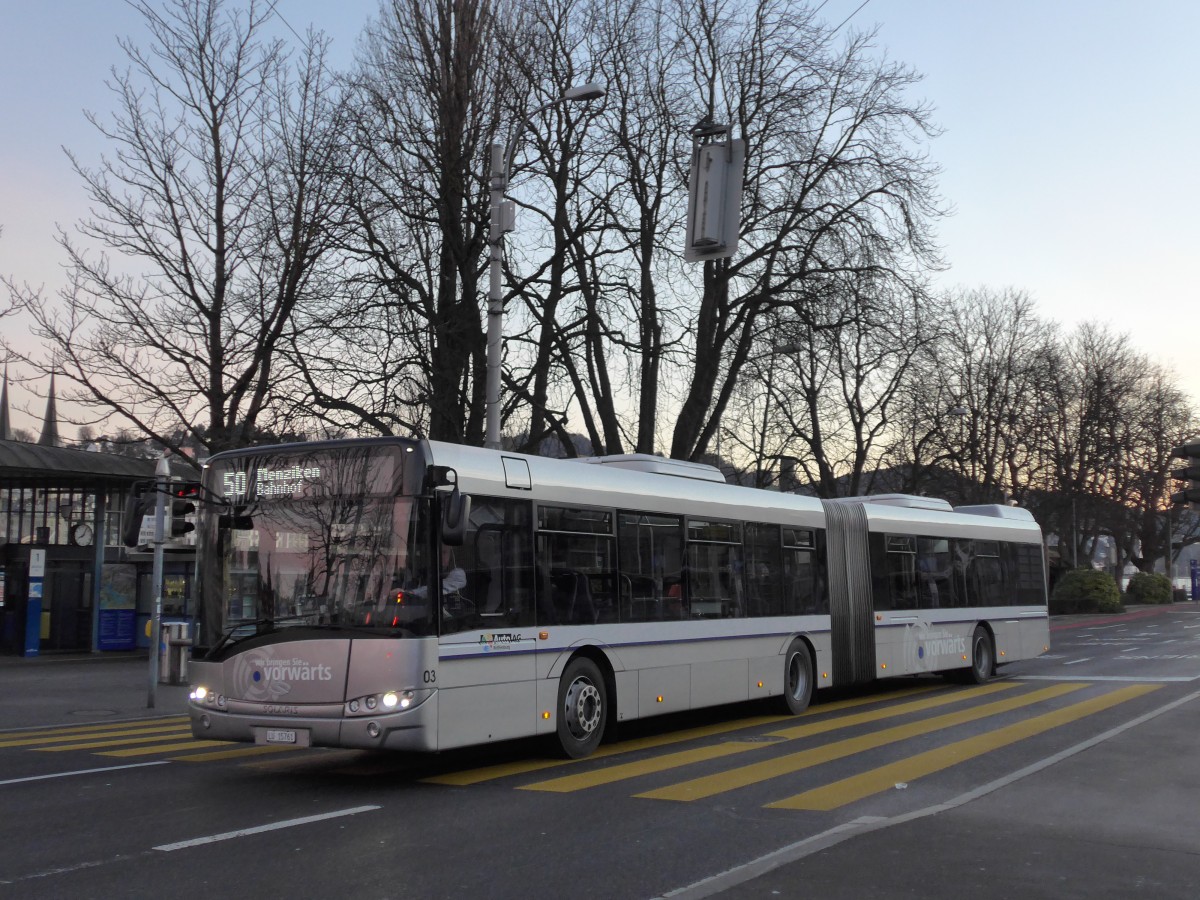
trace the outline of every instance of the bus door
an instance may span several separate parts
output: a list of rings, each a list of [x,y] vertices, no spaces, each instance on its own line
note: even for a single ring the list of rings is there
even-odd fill
[[[469,522],[462,546],[440,546],[439,559],[443,596],[440,613],[439,663],[434,673],[439,697],[439,747],[443,748],[533,734],[536,728],[534,589],[532,550],[532,506],[529,501],[473,496]]]

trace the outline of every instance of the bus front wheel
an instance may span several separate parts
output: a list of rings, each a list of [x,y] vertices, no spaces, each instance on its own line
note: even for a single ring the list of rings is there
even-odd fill
[[[606,688],[602,673],[596,663],[585,657],[579,657],[569,663],[561,677],[558,695],[557,738],[562,751],[568,758],[579,759],[590,755],[599,744],[603,735],[608,715],[608,701]]]
[[[965,674],[965,680],[969,683],[980,685],[986,683],[994,673],[995,663],[995,655],[990,635],[984,627],[976,626],[971,641],[971,664]]]
[[[814,665],[811,653],[805,642],[797,638],[791,642],[785,655],[783,704],[787,714],[798,715],[807,709],[812,697],[814,677]]]

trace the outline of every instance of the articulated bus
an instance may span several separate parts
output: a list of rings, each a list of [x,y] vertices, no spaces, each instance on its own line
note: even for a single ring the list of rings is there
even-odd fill
[[[713,467],[640,455],[563,460],[419,440],[383,438],[285,445],[221,453],[206,464],[198,530],[198,638],[190,670],[192,731],[199,738],[271,744],[430,751],[543,734],[570,758],[592,753],[612,722],[766,697],[792,715],[806,710],[815,689],[930,671],[982,683],[1003,663],[1034,657],[1048,649],[1047,603],[1041,532],[1029,512],[1001,505],[952,509],[945,501],[899,495],[826,500],[729,485]]]

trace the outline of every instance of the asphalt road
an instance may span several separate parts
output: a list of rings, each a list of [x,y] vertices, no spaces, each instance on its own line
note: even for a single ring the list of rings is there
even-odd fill
[[[588,761],[549,759],[542,744],[522,742],[430,756],[216,745],[193,741],[182,717],[183,688],[158,687],[155,710],[148,710],[145,660],[3,662],[0,680],[0,896],[29,897],[514,897],[628,898],[677,897],[1023,897],[1200,897],[1200,612],[1193,603],[1092,620],[1055,620],[1051,654],[1003,669],[1001,678],[982,688],[966,688],[929,677],[882,682],[867,689],[822,695],[806,716],[790,720],[753,704],[630,724]]]

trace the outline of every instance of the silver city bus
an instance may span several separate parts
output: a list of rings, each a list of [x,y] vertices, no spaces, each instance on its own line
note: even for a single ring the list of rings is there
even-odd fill
[[[199,645],[190,668],[192,729],[201,738],[270,744],[429,751],[546,734],[570,757],[592,753],[610,722],[768,697],[793,715],[806,709],[815,688],[930,671],[982,682],[1001,664],[1040,655],[1049,645],[1041,530],[1026,511],[997,505],[954,510],[943,501],[894,495],[829,501],[727,485],[712,467],[646,456],[560,460],[427,441],[383,438],[286,445],[220,453],[205,466],[198,530]]]

